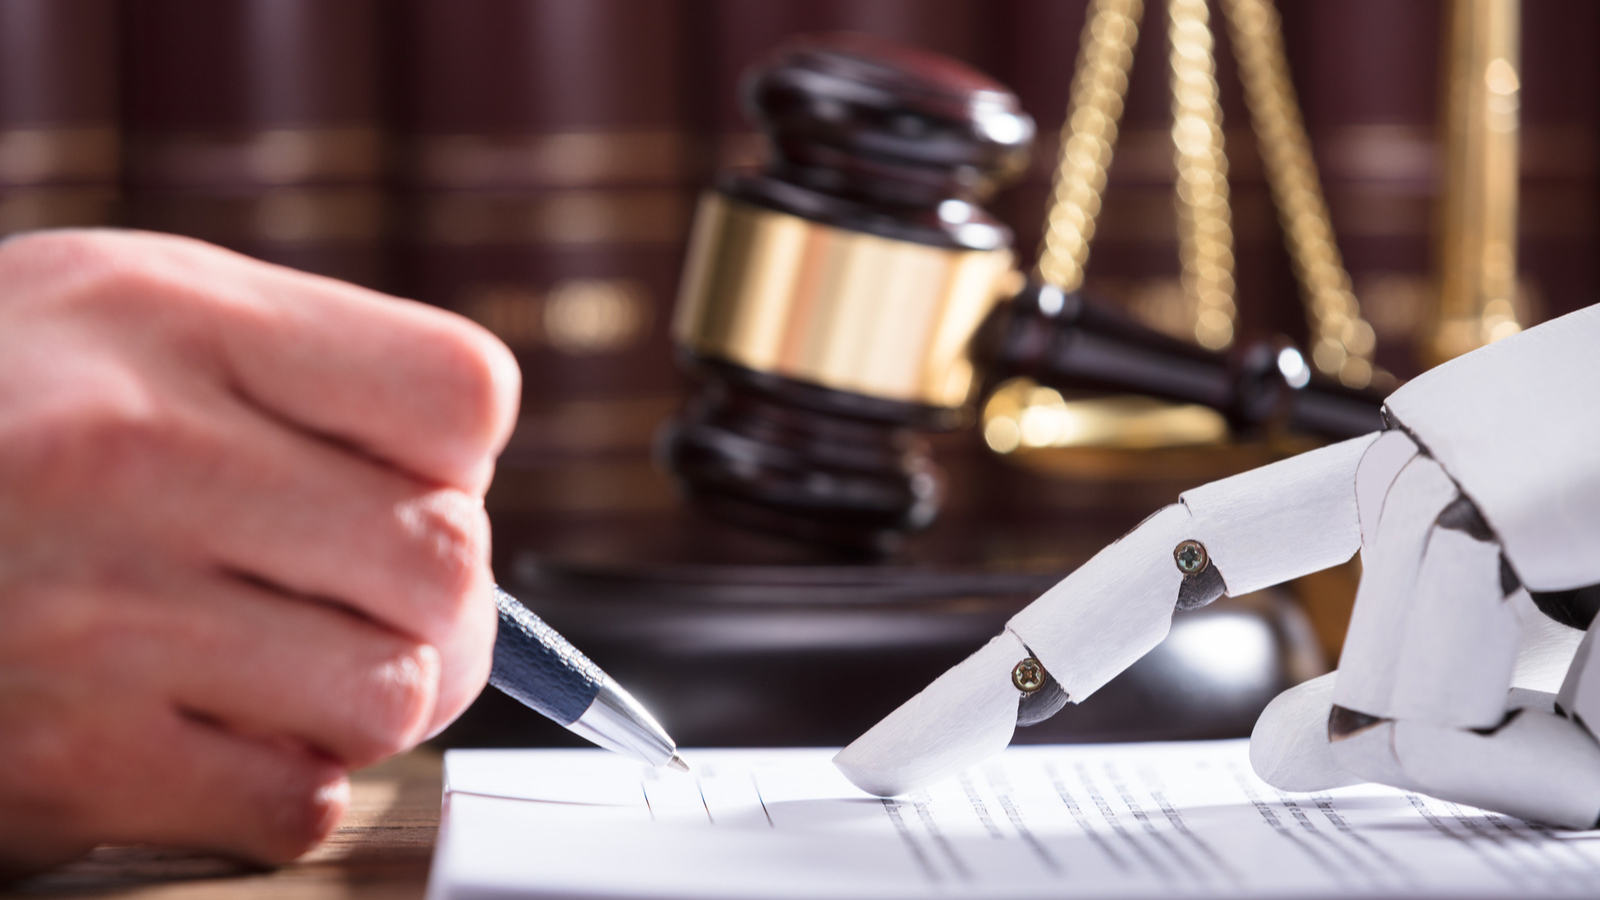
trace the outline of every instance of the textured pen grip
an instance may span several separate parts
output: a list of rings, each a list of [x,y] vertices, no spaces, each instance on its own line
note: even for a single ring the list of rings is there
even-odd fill
[[[495,644],[490,684],[529,707],[565,726],[574,722],[587,710],[596,695],[605,676],[603,671],[541,619],[504,591],[495,586],[494,595],[499,614],[499,633]]]

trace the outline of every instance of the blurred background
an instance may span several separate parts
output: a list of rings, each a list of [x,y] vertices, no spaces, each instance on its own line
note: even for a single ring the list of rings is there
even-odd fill
[[[765,148],[736,101],[739,72],[793,34],[863,31],[958,58],[1010,86],[1039,127],[1031,167],[989,207],[1012,228],[1024,267],[1039,244],[1089,0],[0,0],[0,234],[63,226],[128,226],[190,235],[269,260],[453,309],[490,327],[517,352],[526,379],[522,418],[490,497],[498,577],[643,699],[684,744],[836,744],[852,737],[998,629],[1014,610],[1182,489],[1263,460],[1227,445],[1161,454],[986,442],[979,427],[932,437],[948,490],[939,522],[889,558],[851,561],[689,513],[651,451],[657,430],[691,389],[675,364],[668,329],[695,198],[720,167],[760,164]],[[1402,380],[1435,361],[1453,252],[1443,239],[1470,184],[1450,172],[1465,140],[1447,114],[1477,75],[1457,65],[1470,47],[1450,26],[1481,0],[1292,0],[1280,9],[1288,68],[1351,287],[1376,337],[1376,363]],[[1498,34],[1509,60],[1511,166],[1494,187],[1513,199],[1494,207],[1516,236],[1504,266],[1509,320],[1525,326],[1593,302],[1600,277],[1595,247],[1600,103],[1600,6],[1586,0],[1494,0],[1514,15]],[[1357,575],[1353,566],[1180,617],[1170,642],[1095,698],[1026,735],[1054,741],[1243,735],[1272,694],[1335,663]],[[1084,288],[1174,335],[1192,332],[1180,265],[1164,0],[1149,0]],[[1212,5],[1240,335],[1286,335],[1306,346],[1307,323],[1221,12]],[[489,695],[441,739],[452,744],[562,743],[565,733]]]

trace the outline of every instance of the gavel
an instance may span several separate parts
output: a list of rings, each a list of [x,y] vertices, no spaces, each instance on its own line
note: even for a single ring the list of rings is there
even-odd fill
[[[1279,427],[1335,440],[1380,428],[1378,396],[1311,379],[1297,352],[1283,343],[1259,342],[1224,355],[1144,327],[1116,309],[1020,276],[1014,268],[1010,233],[981,203],[1025,165],[1035,126],[1014,94],[988,77],[951,59],[857,34],[797,39],[752,66],[741,83],[742,104],[770,141],[769,159],[761,170],[724,170],[699,203],[672,329],[680,357],[700,386],[661,434],[660,454],[691,502],[718,517],[849,551],[883,552],[936,517],[942,492],[940,475],[922,433],[958,429],[969,423],[972,397],[982,385],[1021,375],[1058,389],[1138,394],[1217,409],[1237,434]]]

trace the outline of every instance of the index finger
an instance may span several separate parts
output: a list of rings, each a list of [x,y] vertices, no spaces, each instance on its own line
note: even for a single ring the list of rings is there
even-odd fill
[[[122,265],[140,277],[132,279],[134,290],[199,301],[208,307],[199,343],[212,348],[234,391],[276,417],[350,445],[427,480],[480,493],[486,487],[494,458],[510,434],[520,393],[520,374],[510,351],[487,330],[455,314],[327,278],[264,263],[199,242],[125,232],[110,239],[126,242],[135,255]]]

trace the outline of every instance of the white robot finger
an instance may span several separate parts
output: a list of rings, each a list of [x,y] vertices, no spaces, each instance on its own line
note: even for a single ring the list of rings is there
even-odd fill
[[[1517,657],[1521,626],[1514,607],[1507,601],[1500,577],[1500,549],[1497,543],[1443,525],[1433,530],[1418,572],[1390,705],[1384,715],[1451,728],[1491,728],[1501,723]]]
[[[1356,466],[1376,434],[1323,448],[1188,492],[1106,548],[1011,619],[1003,636],[947,673],[842,751],[835,762],[854,783],[875,794],[901,793],[954,773],[1003,749],[1016,723],[1045,717],[1066,702],[1082,702],[1166,637],[1175,609],[1197,607],[1226,593],[1254,590],[1348,560],[1360,545],[1353,486]],[[1039,661],[1047,687],[1024,697],[1011,672],[1025,657]]]
[[[1226,581],[1229,594],[1237,597],[1349,561],[1361,546],[1361,533],[1354,484],[1368,454],[1386,435],[1374,433],[1314,450],[1279,462],[1186,491],[1179,498],[1193,516],[1193,537],[1202,540]]]
[[[1600,393],[1600,370],[1594,355],[1600,344],[1600,304],[1579,310],[1442,364],[1402,387],[1384,401],[1391,418],[1415,437],[1473,500],[1511,560],[1521,582],[1534,592],[1560,591],[1600,583],[1600,459],[1600,420],[1595,399]]]
[[[1329,723],[1339,672],[1332,672],[1283,692],[1269,704],[1258,719],[1251,736],[1250,755],[1253,768],[1263,780],[1283,790],[1316,791],[1368,780],[1345,769],[1335,757],[1329,742]],[[1404,468],[1421,453],[1414,442],[1401,430],[1382,433],[1366,447],[1354,474],[1354,495],[1369,580],[1375,565],[1381,568],[1378,529],[1385,502]],[[1344,658],[1369,656],[1388,660],[1401,636],[1395,623],[1404,619],[1408,611],[1391,607],[1361,612],[1363,632],[1345,644]],[[1397,576],[1405,574],[1403,567],[1391,564],[1388,568]],[[1418,518],[1420,529],[1432,525],[1425,515]],[[1381,705],[1377,699],[1365,701],[1374,706]],[[1386,686],[1380,693],[1387,698]]]
[[[1512,711],[1503,725],[1487,733],[1407,721],[1393,722],[1393,753],[1414,788],[1431,795],[1513,815],[1527,820],[1576,829],[1595,828],[1600,817],[1600,743],[1569,719],[1529,708]]]
[[[1401,764],[1394,751],[1395,720],[1363,717],[1337,705],[1328,721],[1331,755],[1342,768],[1363,780],[1407,790],[1422,790]]]
[[[1560,636],[1546,634],[1531,646],[1521,635],[1532,601],[1505,569],[1501,546],[1484,520],[1433,459],[1419,456],[1405,465],[1385,497],[1334,692],[1335,705],[1328,722],[1331,755],[1340,768],[1366,779],[1552,824],[1580,828],[1592,827],[1600,813],[1600,744],[1574,722],[1559,716],[1551,694],[1511,686],[1520,658],[1532,654],[1559,655]],[[1568,679],[1575,701],[1582,695],[1584,650],[1580,648]]]
[[[1165,638],[1184,577],[1173,562],[1173,547],[1191,532],[1189,513],[1180,503],[1162,509],[1102,551],[1015,616],[1004,631],[981,650],[948,671],[836,755],[834,763],[859,788],[881,796],[903,793],[953,774],[1002,750],[1010,740],[1018,719],[1022,696],[1011,675],[1023,659],[1037,659],[1051,676],[1051,689],[1074,701],[1089,695]]]
[[[950,669],[835,756],[833,762],[853,784],[877,796],[895,796],[951,776],[965,768],[1006,748],[1017,724],[1020,693],[1012,678],[1014,667],[1032,654],[1009,630],[993,638],[984,647]]]
[[[1194,535],[1193,518],[1182,503],[1165,507],[1105,549],[1014,616],[1006,626],[1034,651],[1073,703],[1082,701],[1161,642],[1167,635],[1185,576],[1174,562],[1174,548]]]
[[[1282,790],[1312,792],[1360,783],[1366,779],[1344,770],[1330,748],[1328,723],[1337,672],[1331,672],[1282,692],[1265,708],[1256,723],[1250,739],[1249,754],[1253,769],[1262,780]]]
[[[1168,632],[1174,607],[1200,606],[1224,592],[1235,597],[1348,561],[1361,546],[1353,483],[1359,463],[1378,435],[1372,434],[1335,444],[1184,492],[1178,504],[1164,508],[1012,618],[1007,626],[1035,651],[1074,702],[1080,702],[1159,643]],[[1189,574],[1173,564],[1176,550],[1190,544],[1199,550],[1199,570]],[[1190,600],[1179,596],[1207,577],[1215,577],[1213,593]]]
[[[1455,485],[1432,460],[1420,455],[1412,458],[1396,475],[1388,492],[1383,494],[1375,528],[1363,525],[1374,537],[1363,546],[1362,558],[1364,569],[1341,657],[1333,701],[1338,706],[1379,718],[1392,718],[1393,691],[1407,643],[1417,572],[1439,514],[1459,496]],[[1369,488],[1361,493],[1368,505],[1362,509],[1364,520],[1370,520],[1376,491]]]
[[[1403,469],[1420,454],[1420,450],[1407,434],[1399,430],[1390,430],[1379,435],[1362,456],[1355,474],[1355,488],[1362,543],[1364,547],[1376,546],[1377,530],[1386,499]]]

